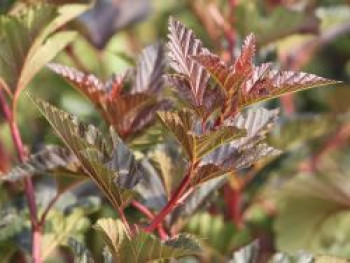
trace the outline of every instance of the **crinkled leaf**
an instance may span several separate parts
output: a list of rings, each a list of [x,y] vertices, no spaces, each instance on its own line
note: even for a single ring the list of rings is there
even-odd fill
[[[45,147],[44,149],[32,155],[24,162],[13,168],[6,174],[1,176],[1,180],[11,181],[15,181],[21,179],[25,177],[34,175],[39,174],[45,174],[49,172],[59,172],[71,174],[84,174],[84,173],[78,160],[75,155],[65,148],[57,146],[50,146]]]
[[[176,258],[185,256],[198,254],[200,252],[200,248],[197,242],[193,237],[183,234],[163,242],[153,235],[142,232],[136,233],[133,237],[129,237],[123,225],[119,220],[107,219],[100,219],[97,223],[97,227],[114,258],[118,262],[122,262],[141,263],[149,261],[171,258]]]
[[[270,64],[263,64],[260,66],[253,66],[252,59],[254,55],[255,47],[255,40],[252,34],[246,38],[240,57],[235,62],[233,66],[229,66],[217,56],[212,54],[201,54],[193,57],[196,61],[206,68],[206,69],[217,81],[226,93],[226,107],[225,111],[229,113],[241,109],[241,108],[261,101],[278,97],[293,92],[295,92],[317,86],[333,84],[338,82],[330,80],[311,74],[300,72],[270,70]]]
[[[160,91],[163,87],[163,76],[165,63],[164,56],[163,46],[159,43],[147,47],[143,50],[138,60],[136,71],[136,75],[133,87],[130,93],[138,93],[143,92],[156,93]]]
[[[117,184],[123,186],[123,188],[131,189],[137,184],[141,177],[141,174],[138,167],[138,163],[136,162],[135,157],[132,151],[124,144],[120,138],[116,138],[114,142],[114,149],[110,160],[107,165],[111,170],[115,170],[118,173]]]
[[[136,133],[150,124],[153,119],[154,115],[157,110],[166,109],[169,104],[164,100],[157,99],[156,94],[162,87],[162,82],[158,79],[163,69],[163,65],[155,65],[154,72],[148,72],[144,70],[138,69],[143,78],[149,78],[149,83],[145,83],[146,87],[140,87],[133,89],[129,93],[123,89],[124,84],[125,74],[114,75],[110,80],[104,83],[94,75],[90,74],[86,74],[73,68],[57,64],[50,63],[49,68],[64,78],[87,97],[101,113],[107,123],[115,128],[119,135],[125,138],[132,134]],[[147,77],[147,74],[152,75]],[[136,80],[140,82],[142,80]],[[136,85],[142,85],[140,83]],[[157,58],[157,63],[159,62]]]
[[[200,64],[193,60],[192,56],[205,52],[208,52],[203,46],[200,40],[196,38],[191,30],[187,28],[178,21],[177,21],[170,17],[169,22],[168,46],[169,48],[170,65],[176,72],[185,76],[189,84],[191,91],[193,104],[198,106],[202,104],[203,100],[203,95],[208,84],[209,75]]]
[[[278,155],[280,151],[261,142],[265,139],[267,134],[273,127],[277,119],[278,114],[278,110],[267,110],[262,108],[260,109],[250,109],[243,113],[238,114],[232,121],[227,122],[227,124],[246,130],[246,136],[242,138],[220,147],[206,156],[202,160],[202,164],[214,164],[222,166],[225,169],[229,169],[238,170],[249,166],[263,158]]]
[[[206,164],[199,166],[191,181],[191,185],[195,186],[203,183],[207,181],[223,175],[229,173],[229,171],[227,170],[222,169],[220,166],[214,164],[208,163],[210,164]]]
[[[50,63],[46,66],[50,69],[57,74],[61,76],[65,79],[86,96],[94,103],[97,108],[101,108],[100,102],[105,94],[105,84],[98,79],[95,75],[91,74],[86,74],[73,68],[69,67],[56,63]]]

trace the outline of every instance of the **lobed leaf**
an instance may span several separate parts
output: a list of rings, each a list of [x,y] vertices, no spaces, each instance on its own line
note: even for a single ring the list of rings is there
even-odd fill
[[[77,121],[73,116],[56,108],[41,100],[31,97],[38,108],[47,119],[53,127],[58,135],[66,145],[77,157],[86,171],[104,193],[114,206],[118,208],[123,205],[132,198],[134,192],[124,188],[129,185],[121,185],[122,182],[117,172],[108,168],[105,164],[109,161],[112,156],[112,150],[113,144],[110,139],[106,140],[98,130],[91,125],[86,125]],[[123,182],[129,182],[127,180]]]
[[[246,39],[243,46],[241,54],[232,66],[229,66],[217,56],[210,53],[199,54],[192,57],[199,63],[209,72],[222,88],[225,92],[226,96],[226,104],[225,113],[229,114],[249,105],[269,99],[275,98],[293,92],[324,85],[334,84],[338,82],[302,72],[282,71],[270,70],[271,64],[263,64],[260,66],[255,66],[252,61],[255,51],[255,39],[253,35],[249,35]]]
[[[150,261],[159,260],[181,257],[189,255],[194,255],[200,253],[200,248],[196,240],[189,235],[182,234],[176,237],[163,242],[153,235],[142,232],[138,232],[132,237],[128,236],[123,225],[119,220],[107,219],[100,219],[97,223],[97,230],[101,233],[104,240],[114,258],[115,261],[120,262],[142,263]]]

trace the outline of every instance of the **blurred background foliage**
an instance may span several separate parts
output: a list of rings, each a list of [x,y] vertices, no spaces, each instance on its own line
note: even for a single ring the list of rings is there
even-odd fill
[[[226,188],[218,193],[209,204],[187,222],[185,230],[200,237],[208,251],[208,257],[214,262],[224,261],[234,250],[255,239],[261,240],[262,249],[268,255],[277,250],[292,252],[302,249],[315,253],[328,254],[350,258],[350,146],[350,1],[344,0],[131,0],[96,0],[92,9],[67,26],[79,31],[79,36],[54,60],[87,72],[91,72],[105,80],[113,74],[133,65],[137,54],[147,45],[166,38],[168,17],[174,16],[193,30],[206,46],[228,60],[231,52],[236,55],[244,37],[251,32],[256,33],[258,44],[258,62],[273,61],[281,68],[308,72],[344,82],[336,87],[313,89],[269,102],[263,106],[270,108],[281,107],[281,115],[277,125],[269,138],[271,144],[285,152],[269,163],[260,163],[246,170],[242,176],[242,183],[231,182],[228,192],[241,193],[240,210],[241,223],[234,222],[224,201]],[[48,218],[48,229],[44,241],[52,245],[51,258],[63,251],[55,249],[54,241],[62,245],[69,235],[87,243],[91,250],[99,250],[97,238],[89,226],[102,216],[117,216],[111,208],[97,193],[93,187],[82,194],[66,193],[57,203]],[[44,68],[32,81],[29,88],[32,92],[69,112],[74,113],[100,127],[104,127],[100,117],[88,100],[55,74]],[[46,143],[60,143],[51,129],[26,97],[22,94],[18,111],[19,123],[24,141],[31,152],[35,152]],[[29,233],[21,230],[28,227],[29,221],[23,221],[23,210],[15,211],[11,208],[0,220],[6,227],[0,230],[0,258],[21,256],[16,254],[8,238],[24,247],[28,246]],[[6,123],[1,118],[0,127],[0,170],[6,172],[13,165],[15,154]],[[26,5],[43,1],[37,0],[1,0],[0,13],[17,12]],[[53,195],[49,187],[53,182],[46,178],[35,186],[43,202]],[[0,202],[3,209],[16,192],[16,191],[0,191]],[[80,1],[68,0],[54,0],[46,2],[57,4]],[[131,209],[126,212],[129,217],[137,217],[137,212]],[[23,199],[13,199],[19,206],[23,205]],[[13,223],[4,224],[6,220]]]

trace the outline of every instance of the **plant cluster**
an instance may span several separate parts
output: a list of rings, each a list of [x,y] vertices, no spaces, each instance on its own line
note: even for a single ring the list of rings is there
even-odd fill
[[[266,139],[278,120],[279,111],[252,105],[284,95],[319,86],[334,84],[338,82],[307,73],[276,69],[271,62],[255,66],[256,39],[252,33],[246,37],[239,55],[232,63],[228,63],[207,49],[191,30],[174,18],[169,19],[167,45],[159,43],[146,47],[141,53],[134,68],[130,68],[119,74],[114,74],[107,82],[88,72],[50,61],[73,40],[76,34],[63,28],[67,23],[87,10],[87,5],[70,4],[61,6],[43,5],[18,11],[15,15],[2,16],[0,22],[0,104],[18,152],[19,164],[1,176],[1,181],[9,187],[16,187],[22,182],[28,205],[28,212],[19,210],[11,202],[2,208],[0,240],[7,240],[29,227],[20,218],[29,212],[31,228],[32,261],[36,263],[43,262],[62,245],[70,247],[75,255],[74,262],[91,262],[100,255],[93,255],[83,243],[82,233],[91,227],[85,220],[99,204],[99,199],[86,199],[86,203],[63,204],[61,211],[52,209],[67,194],[79,195],[79,191],[92,182],[117,214],[117,218],[99,217],[94,226],[103,242],[103,255],[105,262],[132,262],[167,261],[176,262],[180,258],[190,256],[198,260],[207,258],[202,241],[185,231],[196,229],[195,220],[205,220],[207,212],[197,212],[204,207],[208,207],[214,194],[229,184],[238,191],[246,182],[247,172],[255,164],[279,155],[281,151],[270,145]],[[47,145],[34,154],[30,154],[22,142],[17,123],[16,113],[19,96],[33,78],[45,66],[67,81],[87,98],[99,113],[108,128],[103,130],[81,121],[74,115],[57,108],[30,91],[26,94],[48,121],[65,146]],[[44,206],[39,208],[33,184],[34,176],[53,174],[57,194]],[[222,243],[220,248],[227,253],[221,261],[234,262],[258,262],[255,244],[233,254],[230,246]],[[224,237],[226,229],[234,227],[238,232],[244,228],[240,214],[232,210],[233,225],[223,224],[221,218],[206,217],[218,223]],[[295,258],[276,253],[271,262],[284,262]],[[317,257],[305,254],[294,257],[303,262],[313,262]],[[136,218],[130,210],[140,212]],[[227,193],[235,196],[235,191]],[[17,256],[9,254],[13,260]]]

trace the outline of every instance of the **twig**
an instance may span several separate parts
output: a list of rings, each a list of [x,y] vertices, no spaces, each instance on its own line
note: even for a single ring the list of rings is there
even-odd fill
[[[38,221],[37,208],[35,200],[35,194],[34,187],[32,181],[30,177],[24,177],[24,186],[25,194],[27,198],[32,228],[32,255],[34,263],[41,263],[41,248],[42,228]],[[5,117],[10,127],[10,131],[12,138],[14,144],[17,151],[18,158],[20,162],[24,162],[27,157],[27,154],[24,147],[18,127],[15,116],[8,105],[0,86],[0,106]],[[13,105],[16,105],[15,101],[13,101]],[[19,96],[15,96],[15,98]]]

